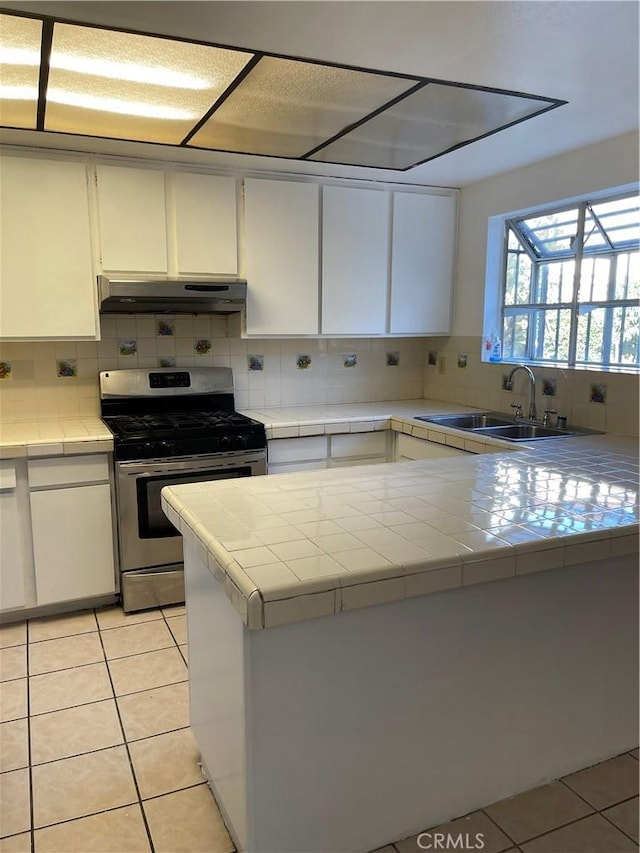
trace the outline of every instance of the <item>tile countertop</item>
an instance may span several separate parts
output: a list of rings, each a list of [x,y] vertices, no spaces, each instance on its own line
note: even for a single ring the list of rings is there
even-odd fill
[[[471,407],[421,399],[383,402],[316,405],[258,410],[243,409],[242,413],[265,424],[268,439],[309,436],[341,432],[363,432],[390,428],[392,418],[410,419],[415,415],[429,415],[477,411]]]
[[[492,440],[489,454],[312,471],[166,487],[161,493],[164,511],[216,577],[249,629],[267,628],[438,591],[614,557],[638,553],[638,439],[609,435],[591,435],[514,445]],[[323,426],[344,422],[373,425],[367,429],[391,427],[426,438],[424,424],[411,419],[415,413],[469,411],[468,407],[402,401],[398,404],[361,404],[253,412],[271,429],[297,429]],[[461,432],[437,428],[458,440]]]
[[[68,455],[103,452],[111,452],[113,448],[113,436],[98,416],[84,418],[4,423],[0,422],[0,458],[7,459],[26,457]]]

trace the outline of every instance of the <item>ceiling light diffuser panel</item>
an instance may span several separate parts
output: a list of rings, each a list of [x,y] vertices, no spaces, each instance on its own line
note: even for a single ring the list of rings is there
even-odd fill
[[[1,126],[238,153],[396,170],[404,170],[565,103],[560,100],[453,82],[317,62],[297,58],[58,21],[49,17],[0,14],[0,122]]]
[[[56,23],[54,27],[46,101],[45,130],[178,145],[238,75],[253,55],[248,53],[140,35]]]
[[[38,101],[42,30],[42,21],[6,15],[0,15],[0,123],[5,126],[32,129],[36,128]]]
[[[538,113],[548,106],[535,99],[508,93],[430,82],[422,88],[312,155],[310,159],[327,162],[404,170]]]
[[[416,80],[274,57],[263,57],[193,137],[189,144],[206,148],[293,158],[299,158],[344,129],[415,86]]]

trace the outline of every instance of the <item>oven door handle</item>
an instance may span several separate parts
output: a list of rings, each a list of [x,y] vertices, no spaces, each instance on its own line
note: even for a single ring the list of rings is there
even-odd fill
[[[175,468],[165,465],[147,465],[136,463],[117,463],[116,467],[119,475],[124,475],[140,477],[148,477],[156,474],[160,474],[164,475],[169,474],[173,471],[178,472],[188,470],[185,468]]]
[[[232,453],[217,458],[213,457],[189,460],[184,458],[179,461],[164,460],[146,461],[126,461],[116,462],[116,469],[119,476],[129,475],[136,476],[169,475],[190,472],[224,470],[243,467],[258,463],[264,462],[266,455],[264,450]]]

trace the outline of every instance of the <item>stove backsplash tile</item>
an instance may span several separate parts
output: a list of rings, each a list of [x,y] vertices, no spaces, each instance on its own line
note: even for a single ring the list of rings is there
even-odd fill
[[[226,317],[217,315],[106,315],[101,316],[102,341],[96,342],[63,342],[0,343],[0,361],[11,363],[11,381],[0,382],[0,417],[7,422],[99,415],[98,372],[108,369],[165,366],[187,367],[205,365],[230,367],[234,370],[236,408],[245,408],[408,399],[422,398],[427,349],[434,347],[428,338],[243,339],[229,335],[230,326]],[[75,362],[76,374],[60,379],[56,369],[59,361]],[[302,353],[311,358],[311,369],[300,370],[297,360]],[[249,356],[261,355],[262,370],[250,369]],[[354,366],[345,366],[345,353],[356,357]],[[397,364],[389,364],[388,353],[397,354]]]
[[[417,338],[244,339],[230,336],[226,317],[198,315],[156,315],[101,316],[102,341],[0,343],[0,363],[11,364],[11,379],[0,382],[0,418],[6,422],[99,415],[98,374],[100,370],[131,367],[211,365],[233,368],[237,408],[248,408],[426,398],[508,412],[515,394],[502,390],[502,377],[508,365],[481,363],[481,337]],[[536,368],[540,388],[538,410],[550,407],[567,417],[569,424],[629,435],[638,435],[638,381],[633,375]],[[135,341],[135,353],[120,355],[119,345],[123,340]],[[59,376],[59,362],[75,364],[75,375]],[[593,385],[607,386],[604,401],[593,402]],[[311,368],[302,370],[297,363],[301,353],[311,357]],[[261,356],[262,370],[250,369],[250,356]],[[198,341],[209,341],[212,347],[206,354],[196,351]],[[468,354],[466,369],[457,368],[459,352]],[[355,366],[345,366],[345,353],[356,356]],[[553,396],[543,395],[544,382],[556,392]],[[434,364],[429,364],[429,353],[438,354]],[[167,323],[159,334],[159,319]],[[170,325],[174,335],[165,333]]]

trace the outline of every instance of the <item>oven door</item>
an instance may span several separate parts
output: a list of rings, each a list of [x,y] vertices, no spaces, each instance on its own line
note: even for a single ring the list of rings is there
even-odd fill
[[[186,483],[243,477],[266,473],[264,450],[176,460],[156,460],[116,463],[118,531],[121,571],[179,563],[183,562],[182,538],[162,511],[160,494],[162,487]]]

